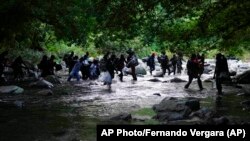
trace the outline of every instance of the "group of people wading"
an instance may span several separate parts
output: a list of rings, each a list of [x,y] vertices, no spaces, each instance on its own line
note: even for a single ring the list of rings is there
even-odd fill
[[[111,88],[112,80],[115,76],[115,73],[117,73],[121,82],[123,81],[124,71],[124,67],[130,68],[130,73],[134,81],[138,80],[137,79],[136,72],[136,67],[139,63],[137,57],[135,53],[132,49],[128,49],[126,58],[124,54],[119,55],[119,59],[116,55],[109,52],[106,53],[101,60],[95,59],[92,61],[89,60],[89,55],[88,51],[84,56],[80,57],[76,56],[73,51],[71,54],[66,54],[63,58],[67,67],[69,71],[69,75],[67,81],[71,81],[72,78],[76,78],[78,82],[82,77],[83,81],[88,79],[93,80],[100,78],[104,83],[104,85],[108,85],[109,88]],[[150,69],[150,75],[155,69],[155,59],[157,59],[161,66],[162,70],[162,76],[166,75],[166,70],[168,70],[168,74],[169,76],[172,72],[175,76],[177,68],[177,73],[181,73],[182,69],[182,64],[183,58],[181,54],[175,55],[170,59],[168,57],[164,51],[157,58],[155,53],[148,57],[146,61]],[[192,54],[186,65],[187,71],[187,75],[189,76],[188,83],[183,87],[187,89],[191,84],[193,79],[197,79],[198,85],[200,90],[204,89],[202,85],[201,76],[204,70],[204,55],[200,55]],[[215,69],[214,78],[216,81],[216,85],[219,95],[222,94],[222,83],[230,79],[227,61],[226,57],[219,52],[216,56],[216,65]],[[41,77],[45,77],[49,75],[55,75],[54,70],[60,70],[63,68],[55,62],[55,56],[53,55],[49,58],[45,54],[42,59],[38,65],[38,68],[41,72]],[[22,58],[23,57],[18,56],[12,63],[10,67],[13,69],[14,78],[20,78],[25,76],[22,70],[26,66]],[[7,67],[6,63],[8,52],[4,52],[0,54],[0,81],[3,82],[4,68]],[[78,73],[81,72],[82,76]]]

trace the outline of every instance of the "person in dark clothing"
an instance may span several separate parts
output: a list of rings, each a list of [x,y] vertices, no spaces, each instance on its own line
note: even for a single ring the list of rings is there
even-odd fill
[[[48,63],[49,75],[54,75],[55,74],[54,71],[55,66],[57,65],[55,61],[53,60],[55,60],[55,56],[53,55],[51,55],[50,60],[49,58]]]
[[[121,83],[123,80],[123,69],[125,66],[126,60],[124,56],[125,55],[121,55],[117,62],[117,66],[115,67],[117,67],[117,71],[118,71],[121,73],[118,75],[120,78]]]
[[[24,77],[24,73],[23,68],[27,69],[27,68],[21,56],[17,57],[14,61],[11,66],[13,70],[14,78],[14,80],[18,79],[17,80],[25,78]]]
[[[226,57],[220,53],[219,52],[216,56],[216,65],[215,70],[214,77],[216,80],[216,86],[218,91],[218,95],[221,95],[222,93],[222,84],[224,80],[222,79],[230,79],[228,65]],[[227,78],[224,77],[226,76]]]
[[[136,73],[135,68],[137,64],[138,66],[138,61],[136,56],[134,52],[134,50],[133,52],[130,48],[127,52],[128,53],[127,62],[127,67],[130,68],[131,68],[131,73],[134,81],[137,81]]]
[[[177,62],[177,58],[175,54],[174,54],[172,58],[170,59],[173,69],[173,71],[172,71],[174,74],[175,76],[176,72]]]
[[[85,80],[87,80],[90,76],[90,67],[89,58],[89,54],[87,51],[86,53],[83,57],[83,61],[82,62],[83,64],[81,68],[82,75],[82,79]]]
[[[116,55],[112,54],[110,58],[108,59],[107,64],[107,69],[110,74],[112,79],[114,78],[114,74],[116,63],[115,65],[116,61]]]
[[[97,79],[99,77],[100,73],[98,62],[98,60],[94,59],[94,60],[90,67],[90,79],[93,80]]]
[[[168,75],[170,75],[169,62],[168,56],[166,55],[165,51],[163,51],[161,56],[159,57],[158,58],[158,62],[161,64],[162,72],[163,77],[166,73],[166,70],[168,70]]]
[[[180,74],[181,74],[182,68],[182,61],[183,59],[181,55],[179,54],[177,58],[177,64],[176,62],[177,66],[177,73]]]
[[[41,77],[45,77],[51,74],[50,73],[49,71],[50,71],[48,67],[49,65],[48,59],[47,55],[44,55],[42,59],[38,65],[38,67],[41,71]]]
[[[147,63],[148,67],[149,65],[150,71],[151,76],[152,75],[152,71],[156,70],[155,69],[155,53],[151,53],[153,54],[148,58]]]
[[[198,54],[198,58],[197,56],[198,59],[200,71],[200,75],[202,75],[204,71],[205,57],[205,56],[203,53],[202,55]]]
[[[69,69],[69,74],[70,74],[76,62],[77,61],[79,60],[74,60],[74,52],[71,52],[71,53],[66,60],[66,64]],[[78,59],[78,58],[77,57],[77,59]]]
[[[0,82],[5,82],[5,80],[3,76],[5,65],[6,67],[6,63],[7,59],[6,56],[8,55],[8,51],[4,51],[4,52],[0,54]]]
[[[203,90],[202,82],[201,81],[199,71],[200,73],[199,68],[199,63],[196,55],[194,54],[193,53],[190,60],[188,60],[187,65],[187,69],[188,73],[187,71],[189,77],[189,81],[188,82],[185,86],[186,90],[188,88],[194,78],[197,78],[198,83],[200,90]]]
[[[109,58],[109,54],[111,53],[107,52],[100,61],[99,66],[101,72],[103,72],[107,71],[107,63]]]

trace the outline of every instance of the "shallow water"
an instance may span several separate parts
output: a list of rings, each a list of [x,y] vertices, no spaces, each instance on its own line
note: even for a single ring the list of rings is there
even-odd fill
[[[108,119],[120,113],[126,112],[130,113],[145,108],[150,108],[155,104],[157,104],[166,97],[176,97],[180,98],[185,97],[196,97],[201,99],[201,105],[207,107],[215,109],[219,114],[237,118],[248,121],[249,112],[243,110],[239,103],[244,100],[248,99],[248,97],[236,96],[237,93],[241,93],[241,90],[230,86],[224,86],[224,91],[226,95],[221,98],[218,104],[216,100],[216,90],[212,88],[212,83],[203,83],[205,90],[201,91],[200,92],[196,80],[191,84],[189,89],[184,89],[185,82],[183,83],[169,83],[168,81],[176,76],[166,76],[163,78],[154,78],[149,75],[142,77],[138,77],[138,81],[133,81],[131,76],[124,76],[124,82],[120,82],[116,77],[113,82],[111,91],[106,88],[108,87],[97,81],[84,81],[80,83],[72,82],[70,83],[63,81],[64,83],[53,88],[54,94],[51,96],[37,95],[37,91],[41,89],[30,88],[26,87],[24,94],[14,96],[6,95],[1,95],[1,100],[13,103],[18,101],[24,104],[21,107],[15,104],[10,107],[1,107],[0,110],[1,115],[0,120],[1,127],[0,130],[0,140],[34,140],[38,141],[42,140],[63,140],[68,141],[87,140],[96,140],[96,135],[95,133],[96,125],[105,123],[112,124]],[[187,80],[187,75],[177,75],[178,78]],[[149,79],[158,79],[160,82],[150,82]],[[210,75],[204,75],[202,81],[212,76]],[[65,76],[62,76],[62,80],[65,80]],[[161,95],[153,95],[156,93]],[[132,122],[128,124],[134,124]]]

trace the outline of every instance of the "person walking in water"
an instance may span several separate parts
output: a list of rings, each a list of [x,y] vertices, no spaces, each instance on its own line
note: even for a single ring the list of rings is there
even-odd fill
[[[218,95],[222,95],[222,82],[228,79],[230,79],[228,65],[226,57],[220,53],[219,52],[216,56],[216,65],[215,70],[214,77],[216,80],[216,86],[218,93]]]
[[[148,58],[147,63],[147,67],[148,65],[150,69],[150,73],[152,76],[152,73],[155,69],[155,53],[151,53],[153,54]]]
[[[67,80],[68,81],[72,81],[70,80],[74,77],[76,77],[77,81],[79,82],[80,81],[80,77],[79,72],[81,68],[81,67],[83,64],[82,65],[83,58],[80,58],[80,60],[76,62],[76,63],[71,71],[69,76]]]
[[[173,69],[173,71],[172,71],[174,75],[176,74],[177,62],[177,58],[175,54],[174,54],[172,58],[170,59]]]
[[[121,72],[120,73],[118,76],[120,77],[120,81],[123,82],[123,69],[125,65],[126,61],[126,60],[123,54],[122,54],[118,60],[117,62],[117,66],[115,67],[117,67],[117,71]]]
[[[131,50],[133,49],[130,49],[126,52],[128,53],[127,62],[127,67],[130,68],[131,68],[131,70],[132,76],[134,81],[137,81],[136,72],[135,73],[135,68],[138,64],[138,61],[136,56],[134,52],[134,51]]]
[[[199,63],[196,55],[194,54],[193,53],[190,60],[188,60],[187,65],[187,71],[189,78],[188,82],[185,86],[186,90],[188,88],[194,78],[197,78],[199,88],[201,89],[199,90],[203,90],[202,82],[201,81],[199,71],[200,73]]]
[[[168,70],[168,75],[170,75],[169,62],[168,56],[166,55],[165,51],[162,51],[162,54],[159,58],[158,56],[158,61],[161,65],[162,71],[162,75],[163,77],[166,73],[166,70]]]

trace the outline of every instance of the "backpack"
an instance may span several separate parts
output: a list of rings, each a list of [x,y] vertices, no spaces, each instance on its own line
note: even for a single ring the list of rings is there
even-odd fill
[[[107,63],[103,58],[100,62],[99,67],[100,71],[104,71],[102,72],[107,71]]]
[[[128,62],[127,67],[130,68],[132,66],[138,66],[139,64],[138,60],[136,56],[132,56],[131,60]]]

